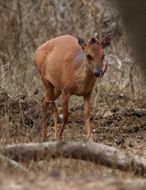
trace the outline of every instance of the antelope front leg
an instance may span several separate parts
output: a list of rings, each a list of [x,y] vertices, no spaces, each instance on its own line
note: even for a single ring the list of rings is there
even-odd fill
[[[45,97],[43,97],[41,101],[41,134],[44,139],[47,139],[47,119],[48,113],[47,115],[48,101],[47,103]]]
[[[54,125],[55,131],[55,138],[57,141],[58,137],[58,113],[57,109],[55,105],[55,101],[49,101],[49,100],[47,101],[45,97],[43,97],[42,102],[42,108],[41,113],[42,117],[41,124],[41,129],[42,127],[41,131],[43,139],[46,140],[48,136],[47,128],[47,124],[48,118],[49,120],[52,112],[53,114]]]
[[[88,141],[92,141],[93,140],[92,127],[90,119],[91,119],[91,107],[90,102],[91,98],[91,94],[84,96],[84,110],[85,124],[87,131],[87,139]]]
[[[55,105],[55,101],[54,103],[53,114],[54,125],[55,131],[55,140],[59,140],[58,127],[58,118],[59,116],[58,111]]]
[[[64,130],[65,124],[67,123],[68,119],[68,102],[69,94],[68,94],[63,91],[62,94],[62,103],[63,115],[63,119],[61,128],[59,134],[59,139],[61,139],[62,134]]]

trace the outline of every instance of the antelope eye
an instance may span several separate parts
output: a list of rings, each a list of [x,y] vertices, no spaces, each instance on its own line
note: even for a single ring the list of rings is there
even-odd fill
[[[93,60],[92,56],[91,55],[87,55],[87,57],[90,61]]]

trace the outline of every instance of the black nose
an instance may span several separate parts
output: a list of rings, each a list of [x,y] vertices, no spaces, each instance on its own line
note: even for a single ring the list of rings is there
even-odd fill
[[[100,77],[101,72],[100,74],[100,72],[95,72],[95,76],[98,77]]]

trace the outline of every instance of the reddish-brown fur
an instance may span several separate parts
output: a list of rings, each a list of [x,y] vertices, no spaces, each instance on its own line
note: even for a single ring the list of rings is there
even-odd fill
[[[90,105],[91,93],[96,80],[97,76],[103,75],[107,68],[107,64],[105,61],[103,48],[105,44],[103,43],[104,41],[100,43],[97,39],[91,38],[86,44],[83,40],[79,40],[71,35],[64,35],[59,37],[49,40],[38,48],[35,53],[35,62],[37,69],[40,74],[45,90],[45,95],[42,100],[42,129],[44,138],[48,137],[47,136],[47,126],[45,122],[46,118],[46,110],[47,108],[52,110],[55,130],[55,138],[60,140],[64,127],[67,122],[68,118],[68,100],[71,95],[76,95],[84,97],[84,105],[85,123],[87,130],[87,139],[90,140],[92,139],[92,127],[90,121],[90,115],[91,109]],[[59,131],[58,124],[58,112],[55,104],[55,100],[62,94],[63,119],[62,125]]]

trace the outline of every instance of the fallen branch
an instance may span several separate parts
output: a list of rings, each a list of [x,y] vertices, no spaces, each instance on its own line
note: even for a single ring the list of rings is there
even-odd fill
[[[146,109],[142,108],[136,108],[134,109],[128,109],[130,115],[136,116],[137,117],[141,117],[146,116]]]
[[[0,154],[0,161],[4,166],[4,163],[9,167],[13,169],[15,169],[26,174],[27,173],[29,172],[27,169],[20,164],[13,160],[11,160],[11,159],[4,156]]]
[[[70,142],[46,142],[44,143],[37,143],[19,144],[7,145],[3,147],[0,148],[2,154],[16,161],[30,161],[32,158],[35,162],[36,161],[61,157],[68,158],[90,161],[94,163],[99,164],[110,167],[114,169],[119,169],[125,171],[132,171],[136,174],[143,175],[146,173],[146,159],[143,158],[120,150],[103,144],[92,143]]]

